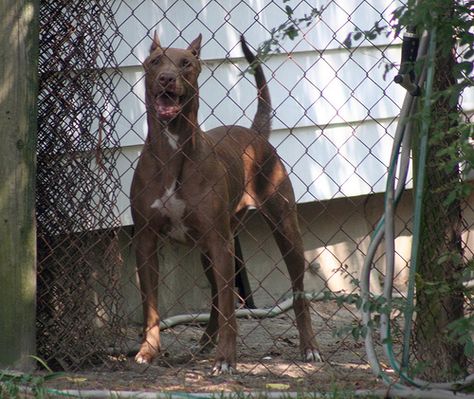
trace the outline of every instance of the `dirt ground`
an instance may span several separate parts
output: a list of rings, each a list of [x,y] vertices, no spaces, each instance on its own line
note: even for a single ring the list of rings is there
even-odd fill
[[[98,370],[87,370],[49,381],[48,386],[63,389],[91,389],[153,391],[169,392],[174,391],[191,392],[252,391],[330,391],[335,388],[351,390],[381,388],[381,383],[376,380],[366,360],[364,343],[360,340],[356,340],[347,328],[358,318],[357,309],[347,305],[339,307],[334,301],[312,304],[312,317],[324,363],[310,364],[300,361],[297,332],[293,324],[293,315],[291,311],[275,318],[262,320],[246,319],[239,319],[238,359],[237,372],[233,375],[211,376],[212,362],[212,354],[193,355],[190,348],[198,342],[203,330],[202,326],[181,325],[162,332],[163,353],[153,364],[147,366],[135,364],[131,355],[127,356],[111,357],[108,369],[103,366]],[[138,328],[131,331],[131,339],[138,342]]]

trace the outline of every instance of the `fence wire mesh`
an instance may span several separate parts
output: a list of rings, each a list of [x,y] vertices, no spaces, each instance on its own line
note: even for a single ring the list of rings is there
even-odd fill
[[[38,355],[53,367],[76,368],[103,360],[108,346],[120,338],[121,308],[122,297],[119,290],[120,255],[117,240],[118,219],[115,215],[117,193],[120,188],[120,181],[115,169],[119,143],[115,131],[118,115],[118,104],[114,91],[115,79],[120,76],[114,56],[114,41],[119,35],[108,2],[65,2],[41,2],[40,15],[40,45],[39,74],[40,72],[37,197],[38,255]],[[108,30],[113,32],[117,33],[107,36],[103,34]]]
[[[120,0],[111,1],[40,1],[40,78],[37,196],[38,241],[38,354],[51,367],[75,371],[122,369],[120,384],[115,373],[94,375],[98,385],[116,388],[123,385],[174,390],[195,390],[264,388],[275,381],[296,388],[330,386],[334,381],[346,386],[370,388],[373,384],[362,340],[357,303],[359,273],[376,223],[383,210],[383,194],[390,148],[404,92],[391,81],[399,58],[399,40],[386,36],[361,36],[349,50],[344,44],[351,32],[368,30],[376,23],[389,26],[392,12],[400,3],[395,1],[273,1],[188,2],[184,1]],[[325,363],[301,363],[294,314],[290,311],[267,319],[239,318],[237,357],[239,376],[219,379],[209,377],[213,355],[196,354],[193,350],[202,335],[202,322],[193,320],[162,330],[162,354],[144,371],[132,362],[141,340],[142,302],[136,272],[129,193],[131,181],[147,133],[143,64],[156,29],[163,46],[186,47],[202,32],[199,121],[203,131],[226,123],[250,126],[256,107],[257,92],[237,40],[242,33],[254,49],[271,36],[280,39],[263,65],[273,102],[273,130],[270,140],[282,158],[295,191],[306,259],[305,288],[317,299],[311,302],[311,318]],[[290,281],[282,256],[273,241],[272,232],[257,213],[252,210],[239,234],[249,285],[238,287],[243,295],[251,295],[256,307],[267,308],[291,297]],[[197,242],[192,247],[165,243],[159,251],[160,271],[158,306],[162,318],[208,311],[213,297],[202,269]],[[411,237],[411,196],[404,195],[396,215],[397,242],[395,287],[400,296],[406,291]],[[371,280],[374,292],[380,292],[385,268],[383,250],[378,251],[374,266],[379,275]],[[392,319],[396,351],[402,315],[394,309]]]

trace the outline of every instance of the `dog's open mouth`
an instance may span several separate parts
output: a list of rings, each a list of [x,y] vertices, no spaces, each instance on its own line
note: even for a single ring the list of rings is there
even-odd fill
[[[157,113],[158,118],[162,120],[169,120],[174,118],[178,115],[181,110],[180,98],[177,94],[171,91],[164,91],[156,96],[155,105],[155,109]]]

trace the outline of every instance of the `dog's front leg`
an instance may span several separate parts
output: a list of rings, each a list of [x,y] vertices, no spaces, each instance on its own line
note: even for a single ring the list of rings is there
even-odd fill
[[[159,267],[157,253],[157,239],[154,233],[145,229],[143,229],[135,234],[134,240],[136,253],[137,266],[142,300],[144,321],[143,340],[139,351],[135,358],[136,362],[148,364],[157,356],[160,350],[160,335],[159,324],[160,320],[157,305],[158,297]]]
[[[235,277],[233,260],[234,258],[234,243],[231,235],[225,240],[218,232],[213,238],[208,252],[213,270],[217,290],[218,320],[219,328],[215,362],[212,372],[214,374],[232,373],[235,369],[236,365],[236,345],[237,327],[235,315],[235,300],[234,283]]]

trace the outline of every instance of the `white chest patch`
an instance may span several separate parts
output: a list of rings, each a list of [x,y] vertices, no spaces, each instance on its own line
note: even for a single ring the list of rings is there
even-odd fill
[[[157,209],[161,215],[169,218],[170,222],[170,230],[166,233],[169,237],[181,242],[186,242],[186,233],[188,230],[183,221],[183,217],[186,206],[185,202],[176,195],[176,181],[174,181],[170,187],[166,189],[162,196],[154,201],[151,205],[151,208]]]
[[[178,142],[179,136],[170,132],[167,128],[166,130],[165,128],[164,133],[168,141],[168,143],[173,150],[176,150],[178,147]]]

